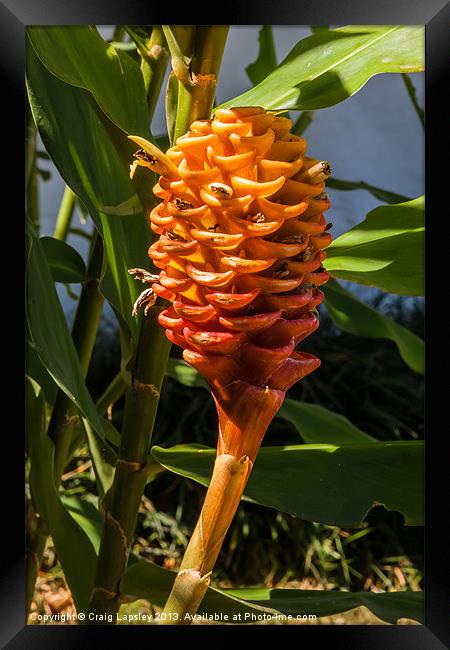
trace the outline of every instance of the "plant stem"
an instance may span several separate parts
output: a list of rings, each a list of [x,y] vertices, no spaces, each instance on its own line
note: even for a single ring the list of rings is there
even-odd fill
[[[100,235],[96,232],[93,241],[87,270],[88,278],[82,289],[72,330],[72,337],[80,359],[80,363],[84,376],[86,376],[94,345],[97,331],[103,307],[104,299],[98,289],[98,285],[103,259],[103,243]],[[48,429],[48,434],[55,444],[55,462],[54,466],[55,480],[59,482],[62,473],[67,462],[67,456],[76,422],[74,417],[76,410],[70,399],[63,391],[59,389],[55,402]]]
[[[298,118],[295,123],[292,129],[292,133],[297,134],[295,135],[301,136],[309,126],[312,122],[314,113],[314,111],[303,111]]]
[[[405,73],[401,75],[402,77],[408,93],[413,104],[414,108],[423,127],[425,127],[425,114],[423,109],[419,105],[417,100],[417,96],[416,89],[408,74]]]
[[[198,522],[188,545],[172,590],[164,609],[165,618],[161,619],[162,624],[182,624],[188,621],[187,617],[195,614],[209,586],[210,576],[223,542],[225,536],[237,509],[252,468],[252,463],[247,455],[239,459],[229,454],[219,454],[216,459],[211,480]]]
[[[192,122],[198,119],[208,119],[212,110],[215,94],[218,74],[229,28],[228,26],[201,26],[196,29],[194,42],[192,42],[192,34],[187,35],[188,45],[183,44],[178,37],[178,41],[182,51],[185,56],[188,51],[187,47],[194,48],[194,52],[190,65],[190,85],[179,83],[177,114],[174,133],[174,142],[179,137],[185,134]]]
[[[133,538],[138,510],[147,478],[147,460],[160,392],[169,351],[164,331],[157,322],[158,307],[153,307],[141,330],[130,384],[126,392],[125,412],[117,463],[112,487],[104,505],[105,518],[94,588],[91,600],[90,611],[97,614],[114,614],[118,611],[120,603],[120,581],[126,569],[130,548]]]
[[[121,372],[119,372],[105,390],[96,403],[96,407],[99,414],[103,416],[107,413],[109,407],[119,400],[125,392],[125,383]]]
[[[152,30],[151,35],[146,44],[146,50],[140,53],[142,57],[141,66],[147,98],[149,115],[152,116],[154,113],[164,78],[169,56],[165,47],[165,41],[164,34],[160,26],[154,26]]]
[[[65,241],[69,231],[75,204],[75,194],[67,184],[64,189],[63,195],[56,221],[53,237]]]
[[[192,621],[189,617],[195,614],[209,586],[210,576],[226,534],[237,509],[266,430],[284,400],[284,393],[272,390],[268,391],[244,382],[233,382],[217,391],[213,389],[213,396],[215,400],[219,418],[219,432],[217,454],[212,477],[197,524],[187,548],[164,611],[165,617],[160,621],[166,625],[176,625],[188,623]]]

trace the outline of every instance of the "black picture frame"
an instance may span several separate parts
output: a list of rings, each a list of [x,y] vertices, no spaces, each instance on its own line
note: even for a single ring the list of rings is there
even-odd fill
[[[3,189],[13,201],[14,220],[9,220],[10,231],[17,230],[18,250],[22,250],[23,223],[18,216],[23,210],[23,156],[20,149],[25,121],[25,27],[36,24],[172,24],[175,15],[179,24],[225,23],[234,25],[271,24],[309,25],[322,24],[406,24],[426,26],[426,213],[429,225],[426,238],[426,275],[427,297],[426,324],[427,358],[426,420],[429,431],[426,448],[426,560],[425,569],[426,617],[424,626],[313,626],[289,627],[267,626],[262,629],[266,642],[275,633],[278,642],[295,634],[297,644],[330,644],[330,647],[351,650],[367,650],[383,648],[431,650],[450,647],[449,576],[445,570],[447,550],[445,524],[448,496],[445,489],[450,455],[445,453],[446,431],[448,356],[446,343],[448,327],[444,314],[446,293],[445,240],[448,229],[445,210],[445,176],[449,169],[445,159],[448,148],[444,143],[449,116],[443,94],[448,84],[450,5],[444,0],[379,0],[375,3],[359,0],[286,0],[250,2],[226,1],[226,13],[217,5],[203,9],[196,3],[194,12],[188,5],[157,6],[132,0],[88,3],[72,0],[3,0],[0,4],[0,62],[4,107],[12,112],[4,123],[15,139],[2,158],[8,164]],[[137,626],[26,626],[25,619],[23,460],[24,440],[15,416],[10,418],[14,433],[10,433],[5,425],[3,434],[9,436],[7,448],[3,445],[4,457],[13,471],[3,490],[5,508],[9,506],[2,519],[9,545],[0,580],[0,646],[13,650],[20,648],[78,648],[111,641],[129,644],[142,640],[146,643],[173,638],[175,628],[188,641],[199,636],[206,641],[217,632],[217,627],[202,626],[177,628]],[[8,291],[8,302],[15,296],[19,303],[15,311],[13,332],[18,338],[17,347],[10,343],[11,361],[5,362],[17,372],[18,384],[9,390],[21,394],[21,369],[17,359],[23,344],[23,332],[17,323],[17,314],[24,312],[19,290]],[[239,626],[238,633],[243,643],[254,638],[254,626]],[[226,640],[234,626],[220,626],[220,635]],[[431,417],[436,423],[431,433]]]

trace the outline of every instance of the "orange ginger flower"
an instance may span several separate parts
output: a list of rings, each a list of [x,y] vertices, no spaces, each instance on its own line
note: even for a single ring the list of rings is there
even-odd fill
[[[297,345],[318,327],[317,306],[325,297],[318,287],[328,281],[329,275],[323,267],[324,249],[332,240],[324,214],[330,204],[323,187],[330,172],[329,164],[306,156],[307,141],[290,133],[292,121],[258,107],[217,109],[213,119],[194,121],[188,133],[164,154],[142,138],[132,137],[141,147],[131,168],[133,174],[137,164],[149,167],[162,175],[153,192],[163,201],[150,213],[150,227],[160,238],[149,248],[149,255],[160,272],[152,287],[153,292],[170,302],[171,306],[160,313],[159,320],[171,342],[183,348],[183,358],[201,373],[210,385],[219,415],[218,459],[226,464],[239,462],[241,470],[232,472],[235,489],[230,486],[205,502],[201,529],[203,551],[187,552],[181,569],[198,571],[201,577],[212,568],[224,535],[233,516],[267,427],[282,403],[287,389],[320,365],[320,360],[310,354],[296,350]],[[219,507],[229,512],[218,524],[214,515]]]
[[[183,358],[201,373],[209,383],[218,407],[220,423],[219,448],[226,452],[230,445],[239,454],[240,422],[229,422],[228,410],[239,411],[249,402],[255,422],[246,424],[260,429],[267,425],[282,403],[286,389],[319,366],[320,360],[308,353],[296,351],[297,344],[315,330],[319,323],[315,309],[325,296],[318,288],[330,277],[321,265],[326,255],[323,249],[332,241],[323,212],[329,208],[329,198],[324,192],[325,181],[330,172],[329,164],[306,156],[307,140],[290,133],[292,121],[258,107],[217,109],[214,119],[194,122],[186,135],[178,139],[165,156],[142,138],[132,137],[143,148],[135,154],[132,173],[137,165],[146,166],[162,174],[153,192],[163,201],[150,213],[150,227],[160,238],[149,248],[149,256],[160,270],[159,279],[151,285],[154,292],[173,304],[158,317],[169,339],[184,349]],[[254,448],[245,450],[253,461],[261,440],[255,440]]]

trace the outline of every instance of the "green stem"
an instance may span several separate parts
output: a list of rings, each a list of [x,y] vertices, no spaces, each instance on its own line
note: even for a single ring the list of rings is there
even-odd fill
[[[119,372],[112,381],[97,401],[96,406],[98,413],[103,416],[106,414],[110,406],[114,404],[121,398],[125,391],[125,383],[121,372]]]
[[[125,410],[117,465],[111,490],[104,504],[105,520],[102,536],[94,588],[91,599],[90,611],[96,614],[116,614],[120,605],[120,582],[126,570],[130,549],[133,539],[138,511],[148,474],[147,459],[149,453],[151,436],[156,415],[160,392],[170,347],[165,336],[164,330],[158,325],[157,316],[160,308],[153,307],[141,330],[130,384],[126,392]]]
[[[292,133],[297,134],[295,135],[301,136],[309,126],[312,122],[314,113],[314,111],[303,111],[298,118],[295,123],[292,129]]]
[[[418,103],[417,98],[416,89],[413,84],[408,74],[405,73],[401,75],[402,77],[408,93],[413,104],[414,108],[423,127],[425,127],[425,114],[423,110]]]
[[[160,26],[154,26],[150,38],[146,44],[146,49],[140,53],[142,57],[141,66],[147,98],[149,115],[152,116],[154,113],[164,78],[169,57],[165,45],[165,41],[164,34]]]
[[[95,233],[87,271],[88,279],[83,286],[72,330],[72,336],[77,351],[84,376],[86,376],[92,353],[103,307],[104,299],[98,289],[98,285],[103,259],[103,243],[100,235]],[[55,444],[55,462],[54,466],[55,480],[59,482],[62,473],[67,462],[67,455],[71,442],[75,425],[76,410],[70,399],[63,391],[59,389],[48,428],[48,434]]]
[[[53,237],[65,241],[69,231],[75,204],[75,195],[71,188],[66,185],[64,191],[56,221]]]
[[[196,120],[209,118],[213,107],[218,74],[228,33],[229,26],[201,26],[196,29],[193,55],[190,64],[190,82],[189,86],[179,83],[177,116],[175,124],[174,141],[186,133],[191,123]]]

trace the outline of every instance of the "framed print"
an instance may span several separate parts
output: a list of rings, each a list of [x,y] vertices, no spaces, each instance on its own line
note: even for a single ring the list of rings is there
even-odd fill
[[[208,12],[209,25],[183,8],[169,12],[113,3],[91,7],[51,2],[2,2],[0,57],[12,119],[5,118],[6,131],[24,134],[24,160],[7,164],[16,179],[24,172],[14,198],[25,200],[25,274],[24,295],[25,437],[15,436],[10,423],[3,428],[14,478],[6,483],[5,500],[20,520],[14,525],[5,513],[8,548],[2,592],[2,647],[70,647],[155,633],[163,641],[168,625],[192,636],[235,628],[244,635],[255,628],[325,643],[324,634],[340,647],[444,648],[450,637],[445,610],[445,489],[438,480],[446,476],[444,445],[446,390],[445,373],[444,254],[445,228],[425,230],[425,220],[445,219],[445,103],[438,92],[445,87],[449,11],[442,1],[419,6],[404,2],[369,4],[329,3],[227,8]],[[5,411],[14,422],[17,409],[5,399]],[[439,414],[430,434],[429,417]]]

